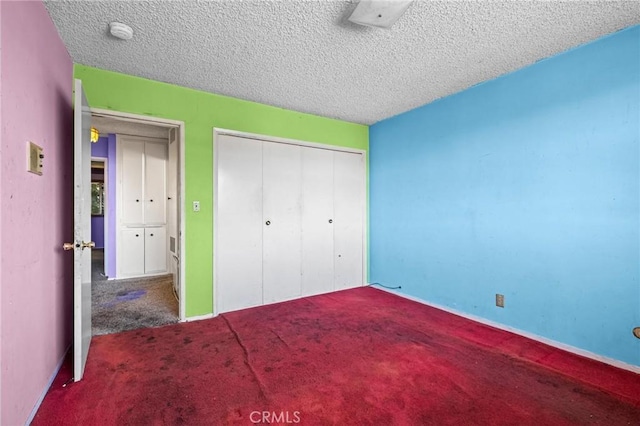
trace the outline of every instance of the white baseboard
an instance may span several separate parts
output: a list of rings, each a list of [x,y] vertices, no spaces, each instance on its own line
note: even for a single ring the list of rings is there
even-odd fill
[[[372,286],[372,288],[390,293],[400,297],[414,301],[446,312],[489,326],[516,334],[545,344],[565,351],[591,359],[625,370],[640,374],[640,366],[630,364],[566,344],[509,326],[481,317],[466,313],[444,306],[429,302],[419,298],[376,286]]]
[[[190,322],[203,320],[208,319],[210,319],[214,317],[214,315],[215,314],[212,313],[208,314],[197,316],[188,317],[180,321],[183,322]]]
[[[63,354],[61,358],[58,362],[44,389],[39,398],[35,404],[29,416],[25,422],[25,425],[30,425],[34,418],[51,386],[53,382],[57,376],[68,353],[71,347],[71,343],[66,349]]]

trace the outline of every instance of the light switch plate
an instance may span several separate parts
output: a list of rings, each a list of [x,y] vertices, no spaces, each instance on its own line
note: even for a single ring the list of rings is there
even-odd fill
[[[32,173],[39,175],[42,175],[42,162],[44,157],[42,147],[37,145],[32,142],[27,142],[27,170]]]
[[[193,211],[195,212],[199,212],[200,210],[200,202],[198,201],[193,201]]]

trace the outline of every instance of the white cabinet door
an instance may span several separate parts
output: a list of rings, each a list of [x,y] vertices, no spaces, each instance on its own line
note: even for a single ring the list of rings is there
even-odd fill
[[[312,148],[302,148],[302,295],[305,296],[329,292],[334,290],[334,262],[333,223],[334,213],[333,164],[334,152],[329,150]]]
[[[335,151],[334,156],[334,253],[335,277],[335,289],[337,290],[361,286],[363,282],[363,244],[364,208],[366,187],[363,156],[359,154]]]
[[[259,141],[225,135],[221,135],[216,138],[217,150],[217,214],[215,218],[217,234],[216,239],[217,244],[214,248],[217,252],[216,271],[216,294],[218,298],[216,305],[220,313],[259,305],[263,304],[262,283],[262,234],[264,224],[262,220],[262,145]]]
[[[121,195],[120,200],[121,204],[121,224],[144,224],[144,218],[143,214],[144,198],[143,178],[144,170],[144,143],[128,141],[122,137],[117,148],[121,150],[121,161],[119,165],[121,181]]]
[[[123,227],[120,231],[120,250],[118,264],[120,271],[119,277],[124,277],[135,276],[144,274],[145,240],[145,228],[131,228]]]
[[[299,297],[301,293],[301,193],[302,167],[301,154],[302,150],[300,146],[268,142],[263,142],[263,232],[263,293],[264,303],[273,303]]]
[[[145,224],[149,225],[162,224],[166,224],[166,178],[167,148],[166,143],[159,143],[145,142],[145,172],[144,195],[145,199],[144,206],[144,216]]]
[[[161,226],[159,227],[147,227],[144,229],[145,233],[144,244],[144,269],[146,274],[162,273],[167,271],[166,240],[166,226]]]

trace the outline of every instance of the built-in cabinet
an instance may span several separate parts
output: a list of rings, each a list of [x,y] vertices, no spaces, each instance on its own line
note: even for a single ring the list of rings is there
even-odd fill
[[[119,278],[157,274],[167,272],[167,175],[167,142],[165,141],[118,135],[117,140],[118,205],[117,272]]]
[[[364,241],[366,190],[364,154],[357,152],[338,151],[328,148],[260,140],[222,134],[216,137],[216,171],[217,210],[215,218],[215,279],[217,312],[223,312],[360,286],[364,284]]]

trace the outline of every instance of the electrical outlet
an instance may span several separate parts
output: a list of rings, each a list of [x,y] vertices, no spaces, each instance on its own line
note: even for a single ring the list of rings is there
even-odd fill
[[[195,212],[199,212],[200,210],[200,202],[198,201],[193,201],[193,211]]]
[[[496,306],[499,307],[504,308],[504,295],[500,294],[496,294]]]

